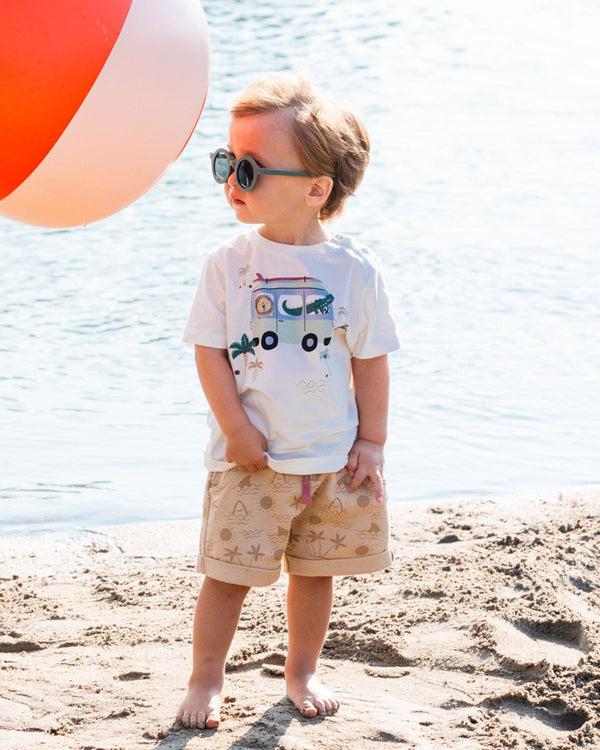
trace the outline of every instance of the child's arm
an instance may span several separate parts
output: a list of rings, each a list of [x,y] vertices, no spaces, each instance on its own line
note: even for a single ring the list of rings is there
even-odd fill
[[[241,471],[254,472],[267,467],[264,454],[267,449],[267,442],[264,435],[253,426],[242,406],[226,350],[195,345],[195,353],[197,370],[206,398],[226,440],[226,460],[236,464]]]
[[[370,477],[374,484],[377,502],[383,502],[383,484],[382,480],[384,459],[383,448],[387,438],[387,426],[389,395],[389,371],[387,354],[382,356],[368,359],[352,358],[352,370],[358,410],[358,429],[357,438],[349,453],[347,468],[352,481],[348,488],[355,491],[366,477]]]

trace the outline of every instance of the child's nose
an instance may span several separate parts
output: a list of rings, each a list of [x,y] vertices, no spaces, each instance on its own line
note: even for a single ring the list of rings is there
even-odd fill
[[[233,170],[230,175],[227,181],[228,183],[231,187],[235,187],[237,185],[235,177],[235,170]]]

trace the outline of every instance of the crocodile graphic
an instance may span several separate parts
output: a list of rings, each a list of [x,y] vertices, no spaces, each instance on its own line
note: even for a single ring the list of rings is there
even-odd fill
[[[335,298],[332,294],[328,294],[327,296],[317,299],[306,305],[306,313],[320,313],[327,314],[329,311],[329,307]],[[282,305],[283,310],[289,315],[296,316],[300,316],[303,311],[302,307],[289,308],[285,300],[283,300]]]

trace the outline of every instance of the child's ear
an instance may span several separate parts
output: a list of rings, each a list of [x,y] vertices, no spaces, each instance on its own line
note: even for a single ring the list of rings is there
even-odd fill
[[[327,176],[320,176],[312,179],[309,192],[307,196],[307,200],[308,204],[314,207],[320,207],[325,204],[330,194],[333,187],[333,181],[331,177]]]

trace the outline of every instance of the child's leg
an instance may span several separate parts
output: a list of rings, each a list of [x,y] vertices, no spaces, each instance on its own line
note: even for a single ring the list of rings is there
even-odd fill
[[[223,686],[225,665],[228,651],[234,636],[244,600],[250,588],[222,582],[206,577],[201,588],[196,607],[193,635],[193,664],[188,693],[177,713],[177,720],[185,726],[195,728],[214,728],[219,725],[220,695]]]
[[[331,611],[333,595],[333,583],[331,577],[309,577],[290,574],[288,593],[288,622],[289,640],[285,671],[287,695],[305,717],[313,717],[317,715],[334,713],[339,708],[339,702],[331,692],[321,684],[316,675],[317,662],[326,636]]]

